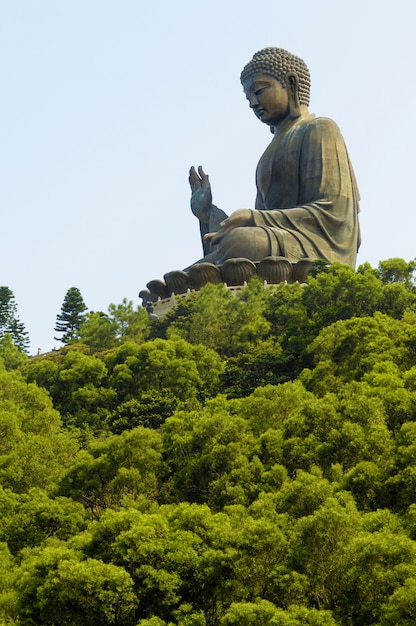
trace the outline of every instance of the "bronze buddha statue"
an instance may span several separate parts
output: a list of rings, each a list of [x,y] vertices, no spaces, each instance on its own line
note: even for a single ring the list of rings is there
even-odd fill
[[[213,204],[210,182],[202,167],[190,169],[191,209],[199,220],[204,256],[184,270],[165,274],[166,293],[180,293],[187,285],[191,287],[198,283],[198,272],[204,277],[199,283],[225,281],[221,273],[232,264],[245,263],[250,276],[263,261],[272,258],[294,265],[305,260],[323,259],[330,263],[336,261],[355,267],[357,251],[360,244],[359,213],[359,195],[354,174],[343,138],[336,124],[330,119],[316,117],[308,111],[310,88],[310,75],[306,64],[298,57],[280,48],[270,47],[257,52],[241,72],[241,83],[250,107],[261,122],[270,126],[273,137],[259,161],[256,173],[257,196],[254,209],[239,209],[229,216]]]

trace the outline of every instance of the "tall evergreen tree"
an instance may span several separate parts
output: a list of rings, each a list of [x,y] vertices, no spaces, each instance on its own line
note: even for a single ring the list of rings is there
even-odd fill
[[[55,339],[64,343],[68,343],[72,340],[77,339],[79,334],[79,329],[85,318],[84,312],[87,308],[84,302],[83,298],[79,289],[75,287],[71,287],[66,294],[61,309],[61,313],[57,315],[57,320],[55,328],[55,331],[63,334],[61,338],[54,337]]]
[[[19,319],[17,313],[17,306],[13,292],[6,286],[0,286],[0,338],[2,338],[8,334],[12,337],[13,343],[20,349],[25,352],[28,352],[29,342],[28,334],[23,323]]]

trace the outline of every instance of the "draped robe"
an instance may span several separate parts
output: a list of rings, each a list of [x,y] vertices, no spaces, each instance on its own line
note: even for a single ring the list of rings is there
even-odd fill
[[[280,127],[259,161],[256,174],[257,196],[255,209],[252,213],[254,224],[266,230],[270,244],[270,254],[286,256],[291,262],[307,257],[325,259],[330,262],[338,261],[355,267],[356,254],[360,244],[360,234],[358,218],[359,206],[359,195],[354,174],[343,138],[336,123],[326,118],[317,118],[306,112],[294,120],[288,118]]]
[[[268,255],[285,256],[291,263],[306,257],[344,263],[355,267],[357,253],[360,243],[359,214],[359,194],[354,174],[343,138],[337,125],[329,118],[316,118],[305,109],[296,119],[288,118],[276,129],[273,139],[261,157],[256,170],[257,197],[255,207],[251,212],[254,226],[263,229],[267,234],[269,245]],[[221,264],[221,260],[227,241],[226,236],[215,252],[211,252],[203,239],[204,233],[217,231],[220,223],[228,215],[212,204],[209,225],[200,223],[205,259]],[[249,251],[256,247],[248,245],[246,257],[251,258]],[[253,229],[243,229],[242,233],[253,234]]]

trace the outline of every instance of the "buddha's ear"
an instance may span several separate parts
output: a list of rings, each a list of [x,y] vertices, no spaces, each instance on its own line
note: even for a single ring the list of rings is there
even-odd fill
[[[301,115],[301,111],[299,97],[299,78],[297,72],[288,72],[285,76],[289,97],[289,108],[290,116],[293,118],[299,117]]]

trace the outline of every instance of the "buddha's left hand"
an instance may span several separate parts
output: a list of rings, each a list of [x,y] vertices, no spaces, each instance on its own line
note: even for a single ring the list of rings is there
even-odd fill
[[[237,227],[253,226],[254,224],[251,210],[247,209],[239,209],[231,214],[231,215],[220,223],[220,229],[214,233],[209,233],[205,235],[204,239],[212,245],[215,245],[231,231]]]

